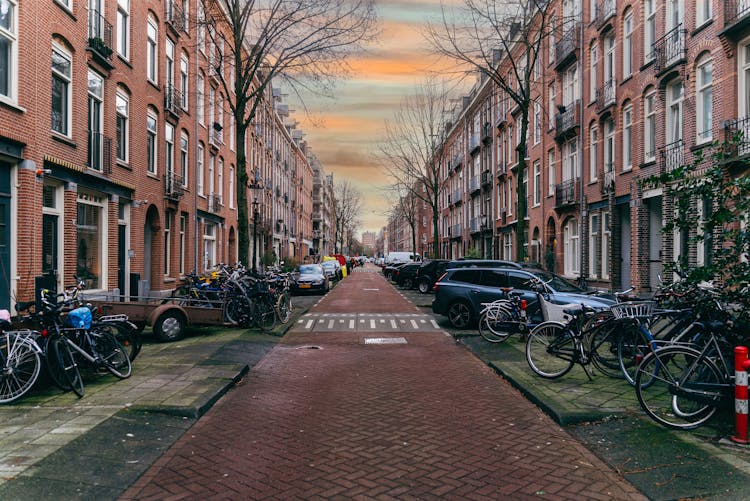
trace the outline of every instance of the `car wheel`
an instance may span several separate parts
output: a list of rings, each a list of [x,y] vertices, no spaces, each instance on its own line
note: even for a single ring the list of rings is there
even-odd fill
[[[406,289],[412,289],[413,285],[413,280],[410,278],[408,278],[404,280],[402,286]]]
[[[447,315],[450,322],[456,329],[465,329],[471,324],[472,314],[470,306],[465,301],[456,301],[449,307]]]
[[[425,294],[426,294],[430,291],[431,287],[430,282],[425,279],[421,279],[418,285],[418,289],[420,293]]]

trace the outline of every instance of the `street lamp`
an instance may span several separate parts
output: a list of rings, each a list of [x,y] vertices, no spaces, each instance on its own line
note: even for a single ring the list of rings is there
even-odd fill
[[[251,204],[253,212],[253,257],[252,272],[257,274],[257,227],[259,214],[258,210],[259,206],[259,203],[256,196]]]

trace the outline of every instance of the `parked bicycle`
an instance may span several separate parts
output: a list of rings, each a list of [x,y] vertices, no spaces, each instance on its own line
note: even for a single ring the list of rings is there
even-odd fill
[[[38,379],[42,364],[42,350],[38,344],[39,333],[29,329],[11,330],[10,315],[7,310],[0,310],[0,356],[0,404],[10,403],[20,398],[29,392]]]

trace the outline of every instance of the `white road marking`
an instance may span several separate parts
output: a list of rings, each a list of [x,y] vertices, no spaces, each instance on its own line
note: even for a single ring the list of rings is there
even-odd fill
[[[397,327],[396,323],[394,319],[391,319],[390,321],[392,329],[394,329],[394,331]]]
[[[310,319],[312,320],[308,320],[307,325],[306,323],[305,329],[310,329],[312,326],[314,322],[314,320]]]
[[[351,319],[349,323],[349,329],[353,330],[355,326],[355,320]]]
[[[370,321],[370,328],[374,330],[376,327],[375,321],[376,320],[372,319]]]
[[[418,329],[418,325],[416,321],[415,320],[411,320],[411,323],[414,329]]]

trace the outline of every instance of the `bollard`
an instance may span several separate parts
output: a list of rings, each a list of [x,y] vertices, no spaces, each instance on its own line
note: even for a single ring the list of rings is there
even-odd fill
[[[734,348],[735,358],[735,405],[736,435],[729,438],[734,442],[741,444],[750,444],[750,440],[748,437],[748,371],[750,368],[750,361],[748,358],[748,348],[743,346],[738,346]]]

